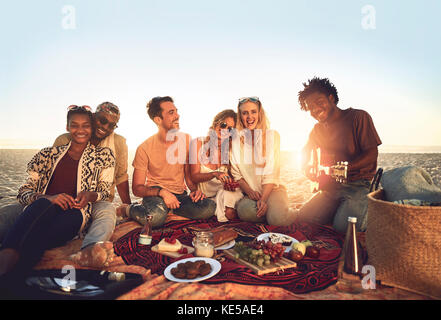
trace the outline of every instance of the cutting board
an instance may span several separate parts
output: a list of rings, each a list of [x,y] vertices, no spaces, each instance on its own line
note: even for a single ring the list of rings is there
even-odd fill
[[[192,254],[194,252],[194,248],[186,245],[183,245],[183,247],[187,248],[188,252],[189,253],[183,254],[181,254],[177,252],[163,251],[159,251],[158,249],[158,245],[154,245],[156,246],[151,247],[151,250],[160,254],[173,258],[179,258],[183,256],[188,254]]]
[[[223,251],[225,254],[237,262],[237,263],[245,265],[255,272],[257,275],[261,275],[265,274],[284,270],[289,268],[293,268],[297,266],[296,262],[290,260],[284,257],[275,263],[273,262],[268,265],[263,265],[262,267],[255,265],[240,258],[235,258],[236,252],[234,249],[228,249]]]

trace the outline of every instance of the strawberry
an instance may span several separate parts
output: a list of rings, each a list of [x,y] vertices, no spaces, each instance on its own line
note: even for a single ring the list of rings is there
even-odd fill
[[[165,240],[167,243],[174,244],[176,243],[176,239],[174,238],[170,238],[172,237],[168,238],[165,238]]]
[[[184,247],[182,248],[177,252],[180,254],[187,254],[188,252],[187,248]]]

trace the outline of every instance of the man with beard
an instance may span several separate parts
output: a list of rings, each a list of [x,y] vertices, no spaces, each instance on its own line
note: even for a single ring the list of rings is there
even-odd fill
[[[127,207],[127,215],[141,224],[145,224],[146,215],[153,215],[152,223],[153,227],[159,227],[165,223],[168,213],[171,209],[175,214],[192,219],[205,219],[214,215],[216,205],[212,200],[206,199],[204,195],[190,179],[189,156],[190,135],[179,132],[179,114],[172,98],[166,95],[165,97],[155,97],[147,103],[147,112],[150,118],[157,126],[158,132],[143,142],[137,149],[133,163],[134,171],[132,185],[132,191],[135,196],[143,198],[142,204],[137,204]],[[187,186],[191,193],[187,195]]]
[[[93,115],[93,130],[92,137],[90,142],[96,146],[111,148],[116,160],[115,173],[109,201],[99,201],[94,203],[92,209],[92,221],[84,238],[82,243],[81,250],[76,254],[72,256],[73,260],[82,265],[99,266],[110,261],[113,249],[113,245],[109,240],[114,230],[116,222],[116,212],[115,208],[112,204],[115,192],[115,185],[122,202],[126,204],[131,204],[129,189],[127,169],[128,165],[128,149],[125,138],[113,132],[120,118],[120,112],[118,107],[112,103],[108,102],[104,102],[97,106],[95,113]],[[0,209],[0,224],[1,230],[0,235],[2,239],[6,232],[23,210],[23,206],[17,202]],[[52,146],[59,146],[68,144],[72,139],[69,133],[59,135]]]
[[[302,110],[309,111],[312,117],[318,121],[310,133],[308,140],[302,151],[302,169],[311,180],[317,180],[316,176],[311,175],[310,157],[313,150],[320,148],[320,162],[327,167],[343,161],[348,161],[348,183],[338,183],[328,178],[329,183],[299,210],[297,218],[301,221],[311,221],[322,224],[332,224],[335,229],[345,233],[348,217],[357,217],[357,229],[364,232],[366,228],[367,196],[369,189],[370,183],[376,172],[378,152],[378,146],[381,142],[370,115],[366,111],[350,108],[341,110],[337,105],[339,100],[336,87],[326,78],[322,79],[316,77],[303,84],[304,88],[297,96]]]

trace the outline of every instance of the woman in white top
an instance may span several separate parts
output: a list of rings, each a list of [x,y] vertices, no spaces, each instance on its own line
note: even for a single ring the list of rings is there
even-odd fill
[[[215,214],[219,222],[225,222],[237,218],[237,214],[234,207],[236,203],[243,195],[239,188],[235,188],[230,185],[233,181],[230,171],[231,132],[234,130],[236,122],[236,113],[232,109],[227,109],[216,115],[210,128],[208,136],[202,139],[198,139],[193,142],[191,152],[195,161],[191,161],[190,169],[191,179],[206,196],[216,202],[216,210]]]
[[[244,221],[266,223],[279,226],[291,224],[295,218],[294,212],[288,209],[288,201],[286,188],[280,184],[280,137],[276,130],[269,130],[269,124],[259,98],[254,97],[239,98],[238,111],[238,117],[236,127],[237,131],[232,140],[231,171],[233,177],[239,184],[241,189],[246,196],[236,203],[236,208],[239,218]]]

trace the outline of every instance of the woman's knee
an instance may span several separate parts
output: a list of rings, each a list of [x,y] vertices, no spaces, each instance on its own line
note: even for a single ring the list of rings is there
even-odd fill
[[[284,226],[292,224],[295,220],[296,216],[294,211],[289,210],[288,205],[288,201],[287,194],[285,189],[281,189],[271,193],[268,199],[267,203],[268,207],[266,215],[266,218],[269,225],[280,226]]]
[[[254,222],[265,222],[265,217],[257,217],[257,202],[248,198],[242,198],[237,204],[236,208],[239,219],[243,221]]]
[[[198,215],[199,219],[206,219],[210,218],[215,214],[216,208],[216,204],[213,200],[209,199],[204,199],[202,201]]]

